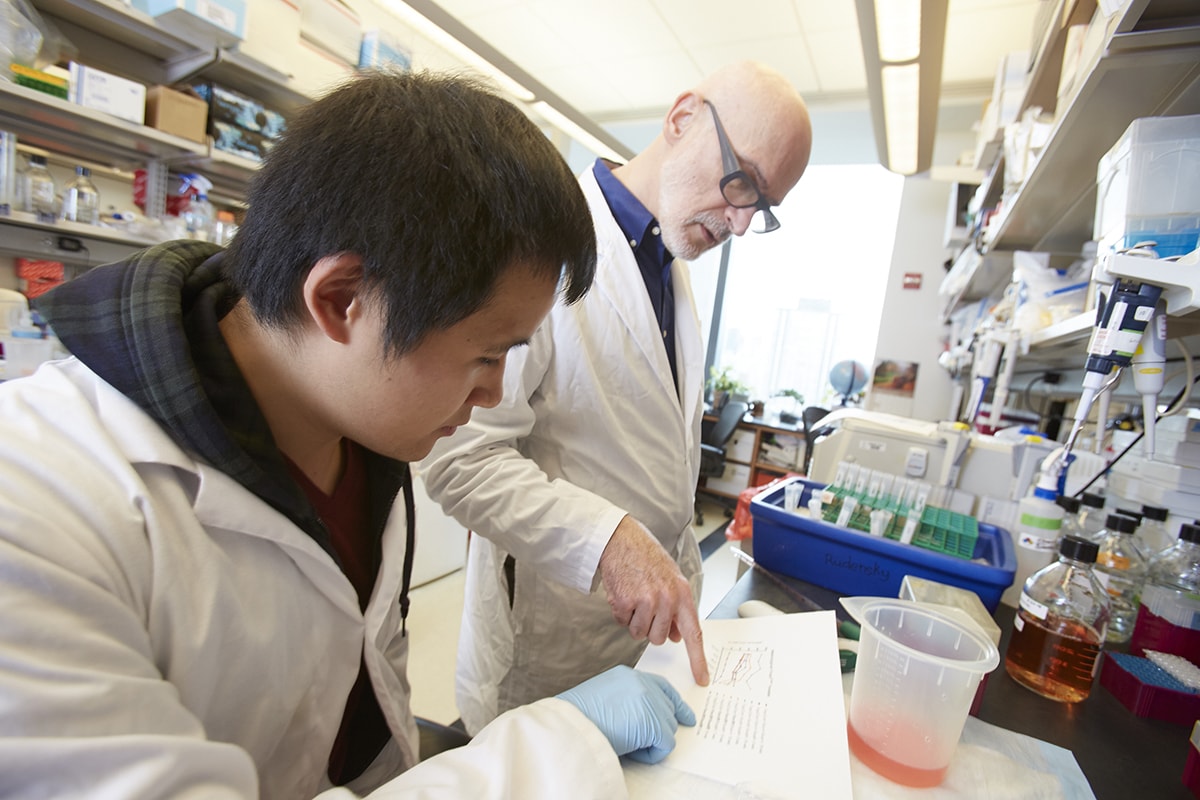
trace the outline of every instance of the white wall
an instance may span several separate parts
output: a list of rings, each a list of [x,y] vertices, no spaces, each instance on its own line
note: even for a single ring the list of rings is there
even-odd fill
[[[918,363],[917,386],[911,398],[871,391],[866,402],[867,408],[933,421],[947,417],[952,388],[949,374],[936,363],[943,348],[946,329],[941,323],[938,290],[944,271],[943,265],[949,253],[942,244],[950,184],[919,178],[905,180],[876,353],[876,363],[883,358]],[[917,273],[922,276],[921,289],[902,289],[904,273]]]

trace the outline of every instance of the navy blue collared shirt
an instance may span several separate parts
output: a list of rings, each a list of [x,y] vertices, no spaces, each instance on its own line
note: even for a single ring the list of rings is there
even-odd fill
[[[616,221],[625,235],[637,262],[655,314],[672,373],[673,382],[678,386],[675,344],[674,294],[671,267],[674,257],[665,247],[658,222],[644,205],[613,174],[603,159],[597,159],[593,171],[600,189]]]

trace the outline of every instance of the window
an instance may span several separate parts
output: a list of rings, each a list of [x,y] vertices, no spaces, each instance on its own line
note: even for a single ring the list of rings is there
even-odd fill
[[[751,387],[754,398],[767,398],[784,389],[795,389],[804,396],[806,405],[831,405],[835,398],[827,377],[832,366],[845,358],[861,362],[869,372],[873,363],[904,178],[875,165],[812,165],[776,212],[783,226],[769,235],[746,234],[731,241],[714,365],[732,367],[731,374]],[[693,265],[693,282],[704,329],[709,332],[720,258],[707,257]]]

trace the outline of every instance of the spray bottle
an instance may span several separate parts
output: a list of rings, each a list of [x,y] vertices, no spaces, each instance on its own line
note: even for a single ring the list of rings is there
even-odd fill
[[[1013,584],[1002,594],[1001,603],[1017,607],[1026,578],[1054,561],[1057,557],[1058,543],[1065,512],[1055,501],[1060,493],[1067,457],[1066,449],[1061,447],[1051,452],[1043,461],[1039,478],[1033,490],[1019,502],[1015,530],[1017,566]]]

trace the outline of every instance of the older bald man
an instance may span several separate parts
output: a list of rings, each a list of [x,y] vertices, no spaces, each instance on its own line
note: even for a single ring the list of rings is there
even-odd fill
[[[594,220],[599,254],[595,284],[585,300],[573,306],[558,303],[527,347],[510,355],[501,405],[475,411],[472,421],[438,444],[421,466],[428,490],[447,512],[477,533],[468,555],[466,596],[456,678],[456,697],[465,724],[472,734],[504,710],[554,694],[618,664],[633,665],[649,642],[685,641],[695,681],[707,684],[708,674],[696,606],[703,572],[691,518],[698,468],[705,358],[686,261],[750,228],[766,233],[780,226],[772,210],[801,177],[809,160],[812,132],[805,102],[781,75],[760,63],[744,62],[725,67],[675,99],[654,142],[623,166],[599,158],[580,178]]]

